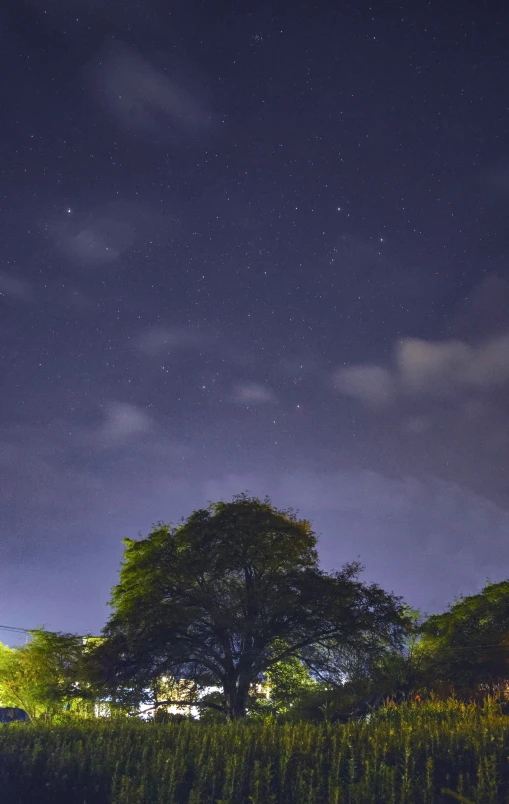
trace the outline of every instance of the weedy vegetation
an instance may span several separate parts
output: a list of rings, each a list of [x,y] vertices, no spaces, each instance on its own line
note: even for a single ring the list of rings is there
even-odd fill
[[[16,724],[0,727],[0,786],[5,800],[25,804],[196,804],[389,804],[451,802],[458,801],[491,804],[509,801],[509,720],[499,704],[490,699],[481,704],[467,704],[454,700],[386,705],[367,720],[343,724],[283,723],[270,719],[255,722],[203,723],[188,720],[165,724],[126,719],[72,721],[54,724]]]

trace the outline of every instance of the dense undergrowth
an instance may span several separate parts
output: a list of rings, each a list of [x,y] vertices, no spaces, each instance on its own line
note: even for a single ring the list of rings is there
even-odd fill
[[[0,727],[0,788],[4,800],[25,804],[238,804],[366,804],[373,802],[387,804],[449,802],[468,799],[479,804],[496,804],[509,801],[509,718],[490,700],[482,706],[449,701],[384,707],[367,721],[340,725],[268,722],[206,725],[188,721],[164,725],[134,721],[76,721],[58,725],[18,724]],[[455,791],[457,798],[442,791],[444,787]]]

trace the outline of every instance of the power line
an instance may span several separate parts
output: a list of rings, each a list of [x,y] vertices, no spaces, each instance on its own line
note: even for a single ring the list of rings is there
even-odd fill
[[[33,633],[31,632],[35,629],[26,629],[24,628],[5,625],[0,625],[0,630],[4,630],[14,632],[29,633]]]
[[[35,628],[29,629],[18,627],[0,624],[0,630],[4,630],[10,632],[17,633],[32,634],[40,630],[44,631],[46,633],[54,635],[58,635],[63,632],[58,632],[49,630],[44,628],[42,629]],[[74,634],[71,635],[80,638],[87,638],[93,636],[90,634],[84,635]]]

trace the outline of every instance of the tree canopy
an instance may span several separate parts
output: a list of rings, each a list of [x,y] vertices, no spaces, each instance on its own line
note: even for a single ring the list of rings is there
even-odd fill
[[[482,693],[486,691],[495,692],[500,685],[506,685],[509,677],[509,579],[498,583],[488,583],[479,594],[460,598],[444,613],[431,616],[421,625],[422,638],[419,643],[418,650],[429,684],[436,686],[440,684],[450,687],[458,694],[469,696],[478,691]]]
[[[319,569],[315,535],[308,520],[299,519],[292,510],[276,510],[269,501],[241,495],[228,502],[219,502],[193,512],[188,519],[175,526],[159,523],[144,540],[127,540],[119,584],[114,588],[111,601],[114,611],[104,631],[106,642],[99,651],[108,683],[117,693],[142,698],[161,676],[188,679],[202,687],[219,686],[223,692],[220,707],[230,720],[246,714],[250,687],[283,661],[295,656],[318,678],[334,680],[342,676],[345,658],[374,656],[400,645],[409,624],[401,600],[375,584],[365,585],[359,581],[360,564],[348,563],[339,571],[327,573]]]

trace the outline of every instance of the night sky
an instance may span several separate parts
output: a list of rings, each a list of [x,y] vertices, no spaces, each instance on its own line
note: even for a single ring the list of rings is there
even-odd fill
[[[330,3],[302,0],[243,3],[143,0],[4,0],[0,13],[2,95],[0,119],[0,624],[86,632],[99,632],[108,614],[107,599],[118,574],[124,538],[147,534],[153,522],[176,522],[199,506],[243,491],[270,496],[277,507],[295,506],[315,527],[325,570],[360,557],[371,579],[428,613],[509,574],[509,10],[503,2]]]

